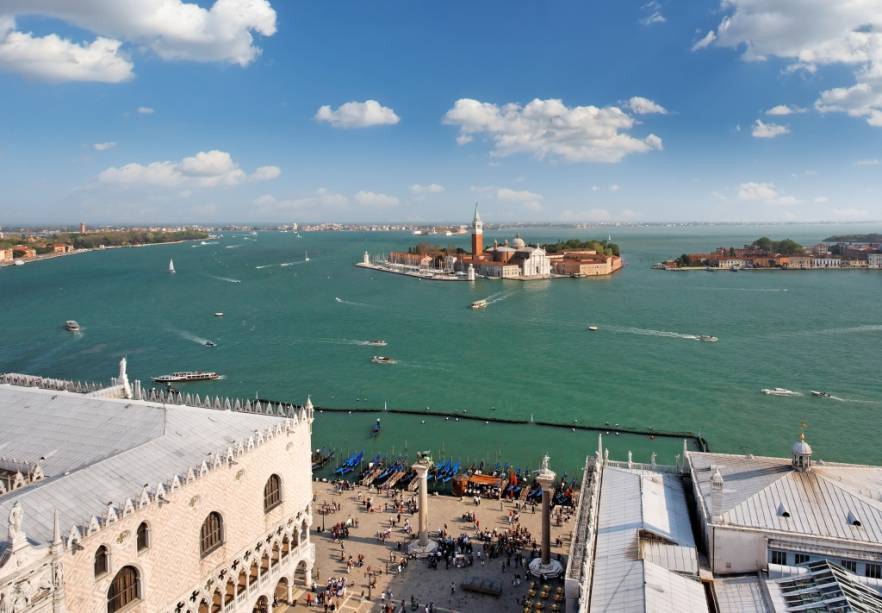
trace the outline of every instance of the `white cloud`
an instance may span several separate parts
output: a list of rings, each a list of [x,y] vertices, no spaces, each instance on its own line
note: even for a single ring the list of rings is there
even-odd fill
[[[426,185],[414,184],[409,187],[409,191],[413,194],[419,196],[429,194],[443,193],[445,189],[442,185],[434,183]]]
[[[620,191],[621,187],[620,185],[616,184],[612,184],[608,187],[609,191],[614,193]]]
[[[155,110],[151,107],[144,106],[140,106],[135,110],[139,114],[145,115],[154,114]]]
[[[393,125],[399,123],[400,119],[393,109],[383,106],[377,100],[367,100],[363,102],[354,101],[346,102],[334,110],[328,105],[321,106],[313,118],[318,121],[328,123],[334,127],[347,129],[352,128],[363,128],[380,125]]]
[[[591,191],[596,192],[600,190],[600,187],[596,185],[594,185],[591,187]]]
[[[867,210],[855,208],[854,207],[842,209],[834,208],[831,212],[830,219],[838,221],[860,221],[869,219],[870,215]]]
[[[640,8],[644,15],[639,22],[643,25],[648,26],[664,23],[667,21],[662,12],[662,5],[656,0],[650,0]]]
[[[799,202],[795,197],[788,195],[779,193],[774,183],[767,182],[748,182],[740,184],[738,194],[739,199],[747,201],[760,201],[769,204],[785,206],[795,204]]]
[[[771,123],[765,123],[761,120],[757,119],[754,124],[752,130],[752,134],[753,138],[771,139],[775,138],[779,136],[786,135],[790,133],[789,127],[783,125]]]
[[[814,74],[818,66],[841,64],[851,68],[854,75],[854,84],[822,91],[814,105],[819,112],[842,112],[854,117],[864,118],[870,125],[882,127],[882,4],[877,0],[850,0],[846,2],[831,2],[827,0],[722,0],[721,7],[726,14],[716,30],[715,43],[719,46],[742,50],[746,61],[762,61],[772,56],[792,62],[786,72],[806,71]]]
[[[378,208],[395,206],[399,204],[399,199],[396,197],[381,193],[366,191],[358,191],[354,197],[354,201],[358,204],[366,206],[378,207]]]
[[[272,195],[266,194],[255,199],[254,204],[258,206],[261,215],[299,211],[313,209],[341,209],[350,203],[349,198],[342,194],[334,192],[323,187],[310,194],[302,197],[290,199],[278,199]]]
[[[691,49],[692,53],[706,48],[715,42],[717,38],[716,32],[712,30],[707,32],[704,36],[692,45]]]
[[[98,181],[103,184],[124,187],[201,187],[234,186],[247,181],[263,181],[273,179],[280,175],[281,170],[274,166],[262,166],[250,175],[243,171],[227,152],[212,150],[184,158],[180,162],[166,161],[157,161],[145,165],[138,163],[130,163],[120,167],[110,167],[98,174]]]
[[[0,69],[19,73],[29,77],[53,82],[68,81],[89,81],[109,83],[119,83],[133,78],[133,65],[120,50],[121,42],[100,36],[90,43],[77,43],[54,34],[39,36],[15,30],[15,20],[8,16],[0,16]]]
[[[254,34],[270,36],[276,32],[276,14],[268,0],[217,0],[208,8],[181,0],[48,0],[2,0],[2,10],[6,16],[0,29],[0,67],[47,80],[119,82],[133,77],[133,64],[120,52],[123,45],[149,50],[165,60],[220,61],[246,66],[259,56],[260,50],[254,43]],[[18,14],[37,15],[59,20],[96,36],[92,42],[75,43],[52,34],[40,37],[14,30],[14,16]]]
[[[806,112],[806,109],[796,106],[791,106],[780,104],[782,105],[777,105],[767,110],[764,114],[771,116],[787,116],[793,114],[802,113]]]
[[[829,198],[825,196],[821,195],[821,196],[814,197],[813,202],[817,204],[825,204],[829,202]]]
[[[496,190],[496,199],[503,202],[510,202],[519,203],[531,210],[538,210],[542,208],[543,195],[538,193],[532,192],[525,190],[515,190],[503,187]]]
[[[855,165],[863,167],[870,166],[876,166],[882,163],[879,159],[863,159],[855,162]]]
[[[485,135],[492,140],[496,156],[506,156],[524,152],[540,159],[555,158],[570,162],[588,162],[617,163],[627,155],[662,149],[662,140],[652,133],[642,139],[627,133],[635,124],[635,119],[616,106],[603,107],[589,106],[568,107],[559,99],[542,100],[537,98],[525,105],[510,102],[500,107],[495,104],[466,98],[457,100],[454,106],[444,116],[444,124],[459,126],[458,144],[464,144],[472,141],[476,135]]]
[[[651,100],[639,96],[635,96],[630,98],[627,104],[631,111],[638,115],[647,114],[667,114],[667,109]]]
[[[97,151],[104,151],[109,150],[117,146],[117,142],[103,142],[101,143],[96,143],[92,145],[92,148]]]

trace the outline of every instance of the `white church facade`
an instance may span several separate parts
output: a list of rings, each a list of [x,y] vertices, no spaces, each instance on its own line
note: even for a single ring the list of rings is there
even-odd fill
[[[137,383],[130,387],[123,367],[113,388],[89,390],[67,382],[7,375],[0,380],[0,421],[4,429],[0,449],[0,517],[7,519],[7,534],[0,538],[0,612],[169,613],[272,612],[274,601],[291,600],[292,592],[310,587],[315,554],[309,533],[312,520],[311,449],[312,406],[277,405],[144,392]]]

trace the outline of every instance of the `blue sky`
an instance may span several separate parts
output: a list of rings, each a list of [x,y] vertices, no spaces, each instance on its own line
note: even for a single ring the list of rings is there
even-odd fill
[[[468,221],[474,201],[480,201],[485,221],[789,221],[882,220],[882,8],[877,0],[855,0],[846,7],[820,0],[604,2],[384,2],[241,0],[189,3],[178,0],[79,0],[0,0],[0,223],[295,221]]]

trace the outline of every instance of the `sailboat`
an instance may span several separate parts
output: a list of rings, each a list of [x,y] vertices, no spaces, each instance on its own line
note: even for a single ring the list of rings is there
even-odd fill
[[[172,259],[169,260],[168,272],[171,274],[175,274],[176,270],[175,272],[174,264]]]
[[[304,262],[307,263],[311,260],[310,259],[308,255],[308,252],[305,251]]]

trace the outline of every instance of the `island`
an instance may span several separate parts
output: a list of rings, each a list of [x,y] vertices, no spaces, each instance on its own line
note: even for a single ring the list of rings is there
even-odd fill
[[[680,271],[697,270],[724,270],[728,271],[751,270],[799,270],[820,269],[827,270],[882,269],[882,241],[866,240],[873,237],[882,239],[882,235],[870,235],[831,237],[810,247],[806,247],[790,239],[776,241],[766,237],[762,237],[742,247],[720,247],[710,252],[688,253],[666,260],[655,265],[655,269]]]
[[[622,263],[619,246],[610,241],[594,240],[583,241],[575,239],[545,245],[529,244],[518,234],[502,243],[494,241],[493,246],[485,248],[483,241],[483,224],[476,204],[472,225],[471,250],[420,243],[406,250],[373,256],[366,251],[358,267],[431,280],[473,281],[478,277],[527,281],[560,278],[574,278],[608,276],[621,269]]]

